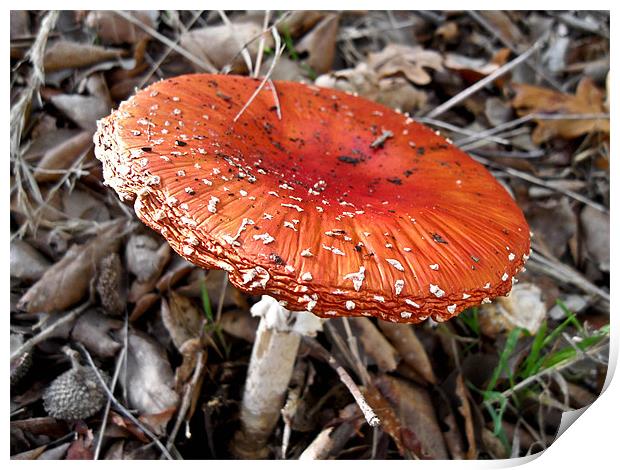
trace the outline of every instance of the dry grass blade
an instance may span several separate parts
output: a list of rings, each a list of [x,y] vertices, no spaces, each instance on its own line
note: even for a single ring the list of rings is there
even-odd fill
[[[255,67],[252,74],[253,78],[258,78],[260,71],[264,49],[265,44],[264,33],[267,31],[270,18],[270,10],[266,10],[264,15],[263,26],[263,32],[260,37],[258,50],[257,54]]]
[[[268,72],[255,91],[248,100],[233,120],[233,122],[236,122],[249,106],[260,92],[269,79],[277,62],[283,51],[286,45],[281,45],[281,39],[275,27],[272,27],[272,34],[274,38],[275,42],[275,47],[276,53],[274,59],[271,63]],[[278,113],[280,119],[282,114]]]

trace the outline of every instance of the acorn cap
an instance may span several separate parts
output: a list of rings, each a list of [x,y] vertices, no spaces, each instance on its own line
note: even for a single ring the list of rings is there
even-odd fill
[[[198,74],[161,81],[137,93],[110,116],[100,121],[95,140],[97,156],[103,163],[105,181],[125,200],[135,200],[135,212],[144,222],[162,234],[179,254],[200,267],[226,269],[233,284],[248,293],[272,295],[290,310],[308,310],[320,316],[375,316],[389,321],[417,323],[430,316],[438,321],[446,320],[464,309],[507,293],[530,252],[530,232],[523,214],[508,193],[484,168],[437,133],[384,106],[334,90],[290,82],[275,82],[275,92],[266,85],[237,121],[236,116],[258,87],[260,81],[246,77]]]
[[[106,402],[107,398],[104,390],[101,386],[94,370],[90,367],[78,366],[74,364],[72,368],[55,379],[45,391],[43,395],[43,404],[48,415],[58,419],[75,420],[88,418],[98,412]],[[109,381],[106,373],[99,370],[104,380]]]

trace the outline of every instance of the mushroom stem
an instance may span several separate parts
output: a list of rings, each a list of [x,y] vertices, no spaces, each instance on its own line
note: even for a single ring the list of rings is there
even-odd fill
[[[302,335],[314,335],[321,327],[322,320],[308,312],[292,312],[284,308],[275,299],[264,295],[261,300],[251,308],[252,315],[261,317],[249,364],[241,407],[241,429],[235,436],[231,450],[237,457],[249,459],[266,458],[268,454],[267,442],[279,420],[287,389],[290,382]]]

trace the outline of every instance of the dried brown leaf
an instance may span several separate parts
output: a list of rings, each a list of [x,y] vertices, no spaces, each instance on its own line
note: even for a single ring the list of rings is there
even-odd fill
[[[86,18],[86,25],[94,30],[102,41],[107,44],[134,44],[144,38],[148,37],[148,33],[124,18],[112,11],[91,11]],[[133,11],[126,11],[143,24],[151,28],[156,28],[159,12],[156,10],[131,10]]]
[[[112,59],[120,58],[125,53],[120,49],[107,49],[103,47],[89,44],[79,43],[64,40],[60,40],[53,43],[48,44],[44,58],[44,68],[46,72],[50,72],[63,69],[72,69],[84,67]]]
[[[409,46],[401,44],[390,44],[381,51],[376,53],[370,53],[367,60],[368,65],[377,72],[378,76],[382,78],[402,74],[411,82],[418,85],[425,85],[431,82],[431,77],[426,69],[431,69],[437,71],[443,70],[443,60],[441,54],[435,51],[423,49],[421,46]]]
[[[18,303],[19,308],[30,313],[39,312],[54,312],[61,311],[81,300],[87,292],[91,282],[95,276],[97,263],[107,254],[116,250],[120,240],[118,236],[120,224],[116,223],[102,231],[88,242],[82,245],[73,245],[59,261],[46,271],[42,278],[25,293]]]
[[[254,341],[259,321],[257,317],[252,317],[247,310],[235,309],[225,312],[222,316],[220,323],[223,331],[235,337],[243,339],[252,344]]]
[[[390,402],[400,420],[402,427],[409,430],[417,439],[421,446],[421,453],[418,457],[437,459],[447,459],[448,455],[444,440],[430,396],[424,388],[413,384],[407,381],[388,376],[383,376],[376,381],[379,388]]]
[[[403,360],[424,378],[428,382],[432,384],[436,384],[436,378],[429,358],[424,347],[409,324],[399,324],[382,321],[378,323],[381,330],[395,348]]]
[[[39,182],[53,182],[59,180],[73,164],[89,150],[93,146],[92,137],[92,132],[88,131],[83,131],[51,148],[46,151],[35,169],[34,174],[35,179]]]
[[[117,341],[110,336],[110,332],[116,331],[123,327],[124,322],[102,314],[98,310],[92,309],[83,314],[76,322],[71,332],[71,336],[72,340],[82,343],[93,354],[101,358],[109,358],[114,357],[121,347],[121,343]]]
[[[126,246],[125,253],[126,261],[128,270],[135,275],[138,281],[143,282],[149,281],[160,275],[163,268],[170,258],[170,246],[166,243],[161,244],[150,236],[135,234],[130,237]]]
[[[205,320],[204,316],[196,307],[191,300],[170,290],[168,297],[168,301],[162,298],[161,307],[161,314],[163,322],[173,341],[178,350],[189,340],[200,336]]]
[[[127,394],[130,406],[138,410],[141,415],[157,415],[161,413],[168,415],[169,410],[175,408],[178,402],[178,396],[174,389],[174,376],[165,351],[161,346],[146,335],[137,331],[130,331],[128,340],[127,363],[126,374],[120,375],[122,385]],[[156,431],[161,432],[165,427],[165,422],[160,422],[161,427]]]
[[[364,317],[355,317],[349,319],[352,331],[355,337],[361,345],[365,353],[380,370],[385,371],[392,371],[396,369],[398,361],[398,353],[369,319]]]
[[[381,78],[365,63],[359,63],[356,68],[336,71],[318,77],[314,83],[319,86],[333,88],[352,93],[356,93],[369,99],[393,108],[408,111],[413,111],[423,108],[427,102],[427,97],[426,93],[416,88],[404,77],[395,77]]]
[[[295,47],[300,52],[304,52],[308,53],[308,57],[305,62],[317,73],[325,73],[331,70],[335,55],[336,49],[336,43],[339,27],[339,23],[340,15],[335,13],[329,13],[308,33],[307,33]]]
[[[205,62],[213,64],[216,68],[221,69],[228,64],[232,65],[232,71],[239,73],[247,71],[244,60],[239,52],[244,44],[258,37],[262,31],[262,26],[253,22],[239,22],[228,25],[224,24],[192,30],[181,35],[180,40],[180,45],[192,54]],[[258,47],[259,40],[254,40],[247,48],[251,57],[255,57]],[[265,35],[265,47],[270,47],[273,42],[271,36]]]
[[[11,240],[10,247],[10,277],[26,281],[34,281],[40,279],[51,264],[46,258],[30,245],[24,241],[19,239]]]
[[[601,272],[610,272],[610,216],[590,206],[584,206],[580,214],[579,218],[583,235],[583,249],[585,256],[593,261]]]
[[[596,87],[591,79],[586,77],[581,80],[574,95],[554,91],[546,88],[524,84],[516,84],[512,85],[517,95],[513,98],[512,105],[523,115],[531,113],[539,113],[560,115],[565,114],[598,114],[607,112],[604,105],[604,93]],[[534,143],[539,144],[555,137],[561,137],[567,139],[572,139],[593,132],[600,132],[608,135],[610,131],[609,119],[596,119],[536,120],[537,126],[532,135]]]
[[[93,96],[86,96],[74,94],[73,95],[65,94],[58,94],[50,98],[52,104],[62,112],[66,116],[74,122],[81,128],[93,132],[96,128],[96,121],[101,118],[109,114],[111,109],[111,104],[101,97]]]

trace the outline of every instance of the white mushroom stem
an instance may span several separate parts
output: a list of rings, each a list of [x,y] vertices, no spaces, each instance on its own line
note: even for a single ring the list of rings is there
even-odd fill
[[[251,308],[252,315],[261,317],[249,364],[241,406],[241,429],[235,437],[232,447],[233,453],[242,458],[266,458],[268,451],[266,444],[278,421],[292,373],[302,335],[314,336],[316,332],[321,330],[322,320],[309,312],[292,312],[283,307],[274,299],[264,295],[261,300]]]

